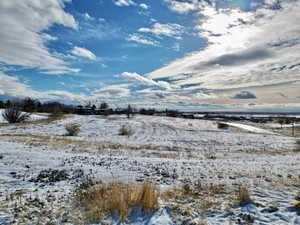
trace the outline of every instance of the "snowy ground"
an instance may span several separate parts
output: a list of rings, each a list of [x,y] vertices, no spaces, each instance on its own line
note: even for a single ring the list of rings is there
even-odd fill
[[[44,224],[48,222],[54,224],[84,224],[80,218],[81,212],[77,212],[73,207],[71,197],[75,187],[84,177],[91,177],[105,181],[140,182],[144,180],[151,180],[161,188],[180,187],[185,184],[194,185],[201,183],[203,185],[225,185],[229,191],[217,205],[200,214],[194,205],[201,205],[201,201],[192,198],[180,201],[180,207],[191,209],[189,214],[174,209],[172,205],[179,202],[174,200],[170,204],[162,203],[160,211],[148,216],[138,216],[138,211],[131,217],[130,222],[135,225],[146,224],[168,225],[183,224],[199,224],[204,221],[208,224],[243,224],[248,219],[254,219],[253,224],[300,224],[300,212],[293,208],[297,191],[300,191],[300,152],[296,151],[295,138],[278,135],[272,131],[241,124],[233,123],[229,129],[218,129],[216,123],[212,121],[145,116],[137,116],[131,119],[119,116],[105,118],[100,116],[76,116],[47,123],[35,123],[22,126],[9,125],[0,127],[0,224]],[[240,186],[247,187],[255,201],[242,206],[231,206],[232,193]],[[60,180],[52,181],[41,179],[38,174],[50,170],[64,171]],[[64,126],[69,123],[77,123],[82,126],[78,137],[66,137]],[[119,136],[119,129],[124,125],[132,128],[133,136]],[[108,218],[108,224],[118,224],[113,218]],[[49,211],[41,214],[41,208]]]

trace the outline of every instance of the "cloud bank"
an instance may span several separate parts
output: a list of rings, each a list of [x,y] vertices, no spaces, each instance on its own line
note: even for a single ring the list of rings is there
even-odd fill
[[[51,53],[45,45],[47,41],[53,41],[57,39],[45,33],[53,24],[59,24],[72,29],[78,29],[78,25],[73,16],[70,14],[64,11],[65,4],[70,2],[70,0],[46,0],[40,1],[24,0],[20,1],[16,0],[10,0],[8,1],[0,1],[0,13],[1,17],[0,24],[0,61],[9,65],[17,65],[32,68],[37,68],[43,71],[53,73],[67,73],[79,71],[78,70],[71,68],[60,58]]]

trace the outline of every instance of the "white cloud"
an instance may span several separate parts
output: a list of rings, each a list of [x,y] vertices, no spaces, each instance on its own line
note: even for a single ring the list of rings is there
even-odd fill
[[[178,86],[169,84],[168,82],[162,81],[155,81],[151,79],[144,77],[139,74],[134,72],[135,73],[127,72],[123,72],[121,75],[121,77],[146,85],[151,86],[155,86],[167,89],[178,88],[179,88]]]
[[[130,89],[127,87],[130,85],[126,84],[117,84],[115,85],[109,85],[105,87],[98,89],[92,92],[92,96],[95,98],[103,98],[108,99],[113,98],[111,99],[118,98],[125,98],[129,96],[130,94]]]
[[[157,41],[147,38],[137,34],[132,34],[126,39],[129,41],[131,41],[136,42],[140,44],[147,45],[157,46],[160,44]]]
[[[134,1],[130,0],[118,0],[114,2],[115,4],[116,5],[120,7],[125,6],[137,5],[136,4]]]
[[[159,37],[162,36],[175,37],[173,38],[180,39],[183,32],[184,32],[184,29],[182,25],[172,23],[164,24],[158,23],[154,23],[151,28],[147,28],[143,27],[138,30],[139,32],[150,33],[151,33]]]
[[[190,87],[192,86],[194,90],[209,90],[219,96],[231,90],[245,90],[254,92],[257,98],[252,100],[257,104],[264,103],[278,103],[276,97],[278,92],[289,92],[288,98],[279,100],[283,103],[286,102],[292,103],[300,100],[296,98],[296,90],[299,86],[293,86],[300,78],[300,24],[296,21],[300,21],[300,1],[288,0],[280,3],[281,9],[267,5],[263,5],[255,11],[244,12],[237,9],[216,9],[213,3],[199,6],[195,1],[185,1],[188,3],[193,3],[199,17],[198,24],[195,28],[201,38],[206,38],[208,45],[204,50],[192,52],[184,58],[178,59],[163,67],[148,74],[147,78],[154,79],[167,79],[173,84]],[[220,96],[220,100],[227,103],[238,100],[229,98],[235,93],[230,92],[227,98]],[[185,88],[182,88],[180,93],[185,94]],[[192,102],[192,95],[190,99]],[[212,100],[215,102],[219,100]]]
[[[147,5],[148,4],[143,3],[139,4],[140,7],[144,9],[149,9],[149,6]]]
[[[64,11],[65,3],[70,2],[70,0],[46,0],[40,1],[34,0],[10,0],[8,1],[0,1],[0,13],[1,17],[0,24],[0,62],[1,62],[11,65],[18,65],[26,67],[37,68],[47,71],[60,71],[71,72],[71,71],[64,61],[50,53],[50,52],[45,45],[45,42],[57,39],[46,34],[44,32],[54,24],[59,24],[76,30],[78,26],[72,15]]]
[[[87,58],[91,60],[96,60],[97,58],[94,53],[93,53],[89,50],[81,47],[75,46],[71,51],[71,53],[78,56]]]
[[[85,20],[89,21],[90,20],[94,20],[95,18],[91,16],[87,13],[84,13],[83,16]]]
[[[168,3],[170,9],[173,11],[184,14],[197,9],[197,7],[198,3],[195,1],[189,1],[183,2],[185,1],[168,0],[163,0],[167,3]]]

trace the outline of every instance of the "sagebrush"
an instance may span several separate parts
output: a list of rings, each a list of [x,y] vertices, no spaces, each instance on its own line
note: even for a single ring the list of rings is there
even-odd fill
[[[80,125],[75,123],[72,123],[65,125],[66,132],[67,130],[66,136],[77,136],[80,131]]]

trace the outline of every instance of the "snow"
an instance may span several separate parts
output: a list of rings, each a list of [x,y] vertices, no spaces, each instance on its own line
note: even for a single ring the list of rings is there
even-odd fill
[[[224,184],[231,190],[235,190],[240,186],[247,186],[255,202],[240,206],[230,207],[230,198],[224,197],[218,208],[213,208],[201,215],[194,209],[192,204],[199,204],[193,199],[187,199],[183,206],[190,206],[193,217],[187,217],[183,215],[177,215],[171,206],[165,203],[161,203],[161,208],[153,214],[145,215],[138,209],[132,212],[126,224],[135,225],[168,225],[183,224],[183,220],[194,222],[201,222],[205,221],[209,224],[239,224],[247,214],[255,218],[253,224],[300,224],[299,213],[292,206],[299,188],[300,168],[300,153],[293,151],[297,138],[282,136],[272,131],[247,124],[235,123],[227,123],[231,127],[225,130],[219,129],[216,122],[207,120],[194,120],[175,118],[148,116],[139,116],[129,119],[123,116],[113,116],[109,117],[73,115],[69,117],[49,123],[41,123],[27,124],[23,126],[9,125],[0,128],[0,224],[15,224],[29,215],[35,215],[36,206],[24,207],[16,217],[14,204],[25,204],[31,196],[38,196],[43,202],[45,208],[51,208],[51,216],[44,218],[43,224],[50,222],[57,224],[80,224],[75,222],[75,218],[82,216],[82,212],[72,208],[70,201],[75,188],[83,178],[80,171],[86,176],[106,182],[114,181],[125,182],[140,182],[148,179],[153,181],[162,189],[200,182],[203,185]],[[64,170],[69,175],[67,179],[56,182],[33,182],[40,172],[51,169]],[[70,123],[77,123],[81,125],[81,130],[77,138],[65,136],[65,125]],[[117,133],[122,125],[130,126],[135,133],[131,136],[121,136]],[[122,224],[116,217],[108,216],[105,220],[107,224]],[[20,190],[24,192],[19,203],[18,197],[14,200],[6,200]],[[274,212],[268,211],[270,205],[275,204],[278,209]],[[61,207],[69,214],[68,223],[63,215]],[[31,219],[30,224],[37,224],[37,216]],[[47,200],[51,195],[55,200]],[[173,204],[180,204],[175,199]]]
[[[230,126],[235,127],[251,132],[256,133],[273,134],[274,134],[274,133],[265,129],[260,128],[249,125],[237,123],[227,122],[224,123]]]

